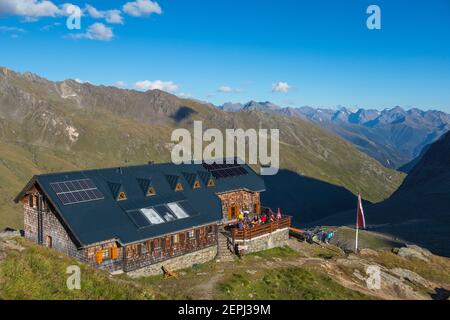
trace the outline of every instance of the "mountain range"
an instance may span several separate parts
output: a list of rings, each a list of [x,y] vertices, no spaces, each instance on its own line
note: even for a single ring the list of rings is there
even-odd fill
[[[378,231],[396,236],[423,246],[441,255],[450,256],[450,249],[448,245],[450,240],[450,132],[448,132],[431,145],[411,171],[397,191],[387,200],[378,204],[370,205],[365,208],[366,222],[371,230]],[[338,225],[353,224],[355,219],[355,210],[330,216],[320,221],[312,222],[312,225],[319,224],[325,224]]]
[[[355,194],[361,192],[366,200],[376,202],[386,199],[396,190],[404,178],[403,174],[386,168],[339,137],[299,117],[292,117],[255,110],[239,113],[222,111],[210,104],[182,98],[159,90],[139,91],[81,83],[73,80],[51,81],[31,73],[19,73],[6,68],[0,68],[0,226],[20,227],[22,223],[21,209],[13,204],[12,199],[33,174],[58,171],[83,169],[141,163],[170,161],[170,152],[174,144],[170,140],[172,131],[177,128],[185,128],[192,131],[193,120],[201,120],[204,128],[217,128],[223,131],[228,128],[280,128],[280,153],[281,169],[280,174],[266,179],[267,190],[263,195],[263,201],[274,208],[288,204],[289,211],[285,212],[301,218],[303,212],[319,217],[353,207]],[[311,192],[315,194],[315,200],[309,200]]]
[[[416,163],[415,158],[420,157],[422,150],[428,145],[436,141],[439,137],[450,129],[450,115],[444,112],[435,110],[423,111],[416,108],[406,110],[398,106],[380,111],[373,109],[360,109],[353,111],[345,107],[336,109],[304,107],[297,108],[287,107],[283,108],[267,101],[263,102],[251,101],[245,104],[235,103],[226,103],[218,108],[230,112],[245,112],[251,110],[257,110],[262,112],[279,114],[291,117],[299,117],[307,120],[329,131],[334,133],[353,144],[361,151],[376,159],[386,167],[407,170],[411,168],[410,162]]]

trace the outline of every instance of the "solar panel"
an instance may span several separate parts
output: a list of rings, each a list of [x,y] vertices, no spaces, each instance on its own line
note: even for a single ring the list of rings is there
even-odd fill
[[[76,180],[50,183],[53,190],[64,205],[86,202],[103,199],[103,195],[91,180],[92,179],[80,179]]]
[[[182,207],[185,212],[186,213],[190,216],[195,215],[196,211],[194,209],[190,204],[190,203],[186,201],[182,201],[177,204]]]
[[[132,211],[134,212],[130,212],[129,214],[135,223],[139,228],[145,227],[150,225],[150,223],[144,215],[139,211]]]
[[[247,170],[241,165],[237,163],[227,164],[228,163],[219,164],[213,163],[211,164],[203,163],[203,167],[207,170],[212,174],[214,178],[218,179],[223,178],[240,176],[248,174]]]

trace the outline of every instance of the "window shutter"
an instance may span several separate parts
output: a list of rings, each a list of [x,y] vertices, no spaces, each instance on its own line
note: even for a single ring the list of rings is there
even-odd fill
[[[118,248],[116,247],[112,247],[111,250],[111,258],[113,259],[117,259],[118,257]]]
[[[97,251],[95,255],[96,260],[97,264],[101,264],[103,260],[103,258],[102,251]]]

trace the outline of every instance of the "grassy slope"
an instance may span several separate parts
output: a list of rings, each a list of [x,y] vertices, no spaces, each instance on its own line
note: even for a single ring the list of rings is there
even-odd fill
[[[371,291],[357,285],[359,280],[354,277],[354,270],[336,262],[349,257],[335,246],[323,247],[291,240],[288,247],[276,248],[246,256],[231,263],[220,263],[210,262],[177,272],[179,277],[165,280],[160,276],[132,279],[124,275],[112,276],[104,272],[92,269],[70,258],[22,239],[15,240],[26,249],[21,252],[11,249],[6,250],[7,258],[2,257],[5,251],[0,238],[0,299],[206,299],[366,299],[383,298],[393,299],[406,298],[394,290],[389,297],[383,292]],[[450,259],[434,256],[427,262],[417,259],[400,257],[387,250],[377,250],[378,254],[364,257],[368,262],[389,268],[403,268],[413,271],[442,288],[450,288]],[[66,268],[70,265],[79,265],[81,269],[81,290],[68,290],[66,286]],[[434,293],[435,286],[429,288],[414,287],[424,294],[424,298]],[[368,242],[378,247],[382,240]]]
[[[201,265],[196,268],[186,269],[181,279],[164,280],[159,276],[137,279],[130,279],[126,275],[112,276],[104,272],[95,270],[76,261],[51,250],[33,244],[23,239],[19,239],[18,243],[26,249],[21,252],[12,250],[8,252],[8,258],[0,262],[0,299],[159,299],[198,298],[188,290],[195,284],[197,285],[206,279],[198,275],[215,270],[216,265],[212,263]],[[214,298],[249,298],[248,292],[256,292],[254,298],[265,298],[264,294],[269,293],[268,299],[326,299],[330,298],[343,299],[355,299],[366,298],[361,294],[344,288],[321,272],[313,269],[292,268],[284,269],[264,270],[255,275],[246,274],[242,266],[249,266],[254,263],[254,259],[250,258],[241,264],[241,268],[230,269],[224,280],[215,289]],[[81,290],[68,290],[66,284],[67,276],[66,271],[69,265],[78,265],[81,269]],[[276,249],[263,253],[265,258],[293,257],[296,255],[287,249]],[[183,283],[192,283],[184,286]]]
[[[153,293],[144,288],[137,286],[132,283],[113,279],[105,272],[98,271],[77,262],[73,259],[67,257],[50,250],[31,244],[24,240],[18,242],[25,247],[25,251],[21,252],[12,251],[8,253],[8,259],[0,263],[0,299],[144,299],[149,297],[153,297]],[[71,265],[78,265],[81,269],[81,290],[68,290],[66,283],[68,275],[66,273],[67,267]]]

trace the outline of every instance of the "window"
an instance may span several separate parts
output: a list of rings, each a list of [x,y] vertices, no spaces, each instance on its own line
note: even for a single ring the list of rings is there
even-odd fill
[[[182,191],[183,189],[183,187],[181,183],[179,182],[176,184],[175,191]]]
[[[175,245],[176,244],[179,242],[179,236],[180,235],[176,234],[172,236],[172,241]]]
[[[154,187],[149,187],[147,192],[147,196],[151,196],[156,195],[156,192]]]
[[[52,237],[47,235],[46,238],[46,245],[48,248],[52,248],[53,243],[52,242]]]
[[[201,187],[201,185],[199,181],[197,179],[194,184],[194,189],[197,189]]]
[[[208,234],[212,234],[214,230],[212,225],[208,225],[210,226],[207,226],[207,232]]]
[[[178,203],[172,202],[174,203],[168,203],[167,205],[169,208],[175,215],[178,219],[181,219],[189,217],[189,215]]]
[[[28,199],[29,201],[29,207],[32,207],[30,208],[34,207],[34,201],[33,201],[34,199],[32,194],[30,194]]]
[[[189,232],[188,230],[188,238],[191,239],[195,237],[195,233],[194,230],[190,230]]]
[[[156,239],[152,241],[152,250],[154,251],[160,249],[160,243],[159,239]]]
[[[213,179],[209,179],[208,182],[207,186],[210,187],[214,187],[215,185],[215,184]]]
[[[117,259],[118,257],[118,248],[116,247],[112,247],[111,250],[111,258],[113,259]]]
[[[101,255],[103,260],[111,258],[110,257],[110,250],[108,249],[105,249],[101,250]]]
[[[152,207],[148,209],[142,209],[140,210],[151,224],[158,224],[163,223],[165,222]]]
[[[119,193],[117,200],[121,201],[122,200],[126,200],[127,198],[126,193],[122,191],[122,192]]]

